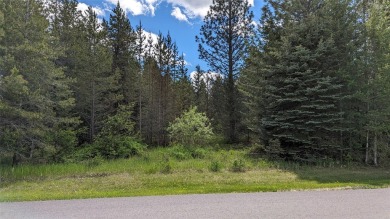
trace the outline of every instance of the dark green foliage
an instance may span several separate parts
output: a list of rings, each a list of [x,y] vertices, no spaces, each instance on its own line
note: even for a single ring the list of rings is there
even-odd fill
[[[94,144],[97,148],[101,156],[108,159],[125,158],[135,155],[139,155],[146,147],[134,138],[135,134],[134,128],[135,124],[132,120],[132,105],[122,105],[118,107],[118,111],[114,116],[109,116],[105,122],[101,132],[99,134]]]
[[[79,149],[78,147],[72,154],[68,154],[65,158],[65,161],[71,163],[76,162],[80,162],[90,160],[96,157],[101,157],[100,153],[96,145],[92,144],[83,144],[85,145],[81,145]]]
[[[116,106],[122,102],[129,103],[138,100],[136,90],[137,76],[140,68],[135,56],[136,52],[136,42],[135,44],[136,35],[124,10],[123,10],[118,2],[110,15],[109,21],[103,21],[103,25],[104,29],[107,33],[112,52],[112,67],[111,74],[119,74],[118,82],[120,89],[116,95],[121,95],[124,100],[120,100],[115,104]]]
[[[169,148],[169,156],[179,160],[208,157],[208,151],[200,146],[212,143],[218,148],[217,138],[210,139],[211,129],[221,137],[219,143],[243,143],[263,145],[257,152],[272,159],[298,160],[302,163],[329,165],[337,163],[361,163],[386,166],[390,161],[389,135],[390,131],[390,86],[389,1],[285,0],[269,0],[263,9],[257,33],[253,33],[252,16],[247,1],[214,0],[196,39],[201,58],[212,68],[207,72],[197,67],[197,72],[190,80],[184,58],[170,34],[160,34],[156,43],[144,34],[141,22],[135,32],[119,2],[107,21],[101,23],[91,7],[83,13],[77,10],[78,0],[0,0],[0,159],[15,157],[13,164],[84,161],[89,168],[97,165],[104,159],[125,158],[143,153],[146,147],[141,141],[154,145],[168,145],[175,141],[185,145]],[[245,164],[239,160],[232,162],[231,171],[245,171]],[[161,165],[162,172],[172,173],[172,166],[169,160]],[[220,171],[221,164],[213,161],[210,171]],[[192,106],[196,106],[201,113],[197,113]]]
[[[127,158],[140,155],[146,150],[146,146],[135,139],[131,137],[117,136],[107,136],[109,137],[99,138],[92,144],[85,144],[80,146],[80,148],[70,155],[67,155],[65,160],[69,162],[75,162],[86,161],[97,158],[110,159]]]
[[[242,122],[246,127],[247,140],[252,143],[257,143],[264,138],[264,131],[261,125],[261,120],[264,114],[265,108],[265,74],[262,70],[263,66],[264,67],[262,54],[260,51],[261,48],[258,44],[257,46],[253,46],[250,50],[249,56],[246,61],[246,64],[241,73],[239,81],[239,90],[243,97],[242,102],[243,107],[241,112],[242,116]]]
[[[94,144],[96,148],[101,156],[107,159],[128,158],[132,156],[140,155],[146,148],[146,146],[135,139],[131,137],[117,136],[113,135],[115,136],[110,136],[99,138],[96,140]]]
[[[224,82],[221,76],[218,76],[214,81],[211,89],[210,96],[210,116],[213,129],[217,134],[224,135],[225,132],[226,134],[226,130],[225,121],[227,120],[227,116],[225,112],[223,107],[226,101],[226,96],[224,88]]]
[[[53,61],[59,57],[61,52],[55,45],[56,38],[51,38],[47,31],[49,25],[42,2],[34,0],[28,1],[7,1],[1,1],[0,9],[4,15],[3,35],[0,41],[0,82],[1,86],[0,95],[0,127],[1,151],[14,153],[26,160],[44,162],[50,160],[54,156],[56,161],[65,150],[71,152],[76,134],[75,128],[78,124],[78,118],[71,113],[75,102],[70,86],[71,80],[65,76],[61,68],[57,67]]]
[[[343,88],[346,84],[340,74],[343,70],[339,68],[349,60],[345,53],[345,48],[337,43],[334,36],[338,35],[337,41],[345,41],[352,40],[350,36],[343,35],[339,33],[349,29],[337,29],[334,25],[343,20],[345,25],[349,25],[343,16],[348,12],[348,3],[323,2],[318,0],[316,4],[304,4],[298,1],[289,2],[279,1],[272,1],[275,17],[263,17],[264,24],[268,24],[269,29],[265,29],[266,37],[274,40],[264,47],[264,66],[262,70],[265,74],[265,90],[262,96],[265,97],[265,109],[263,113],[262,126],[265,130],[263,138],[268,146],[273,141],[279,140],[282,150],[269,148],[269,151],[278,151],[287,158],[294,159],[314,159],[325,156],[338,157],[343,156],[343,141],[339,134],[343,132],[343,113],[340,107],[340,103],[347,94],[343,92]],[[277,23],[278,19],[283,19],[283,31],[270,24]],[[269,23],[270,19],[274,21]]]
[[[76,94],[76,109],[84,124],[88,129],[88,133],[86,137],[82,136],[82,141],[89,141],[91,144],[103,126],[102,122],[109,115],[115,113],[115,104],[123,99],[123,95],[118,94],[120,89],[119,78],[119,73],[114,74],[110,74],[112,59],[110,49],[104,41],[106,38],[106,32],[99,30],[103,27],[98,21],[96,14],[91,7],[83,14],[80,26],[81,32],[78,40],[79,44],[73,53],[76,57],[74,69],[75,71],[74,76],[76,80],[74,88]]]
[[[243,0],[214,0],[207,14],[204,19],[204,23],[201,28],[200,35],[195,38],[199,45],[199,57],[207,62],[213,71],[224,75],[226,100],[218,107],[224,109],[222,112],[226,119],[221,120],[222,124],[226,129],[225,135],[227,140],[231,143],[235,143],[238,139],[239,117],[239,98],[235,82],[244,63],[245,58],[247,55],[247,45],[252,29],[252,23],[253,14],[249,10],[248,2]]]
[[[388,139],[386,122],[388,113],[386,101],[380,97],[387,92],[387,77],[381,74],[385,68],[383,64],[383,51],[387,51],[388,46],[378,46],[384,42],[389,42],[382,37],[387,34],[380,26],[385,23],[378,17],[386,7],[379,1],[325,1],[319,0],[307,2],[297,1],[272,0],[264,7],[259,30],[259,37],[255,38],[253,46],[239,81],[241,92],[244,96],[244,121],[254,137],[252,141],[256,142],[256,137],[264,142],[264,151],[272,158],[292,159],[307,163],[315,163],[322,160],[361,162],[365,156],[366,163],[378,164],[378,147],[382,151],[388,151],[388,146],[382,140]]]

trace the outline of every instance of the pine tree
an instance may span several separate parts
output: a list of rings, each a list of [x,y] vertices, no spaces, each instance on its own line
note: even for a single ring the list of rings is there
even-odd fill
[[[2,99],[2,114],[4,121],[8,121],[7,125],[1,127],[2,131],[6,130],[7,134],[15,137],[12,152],[33,159],[60,159],[56,156],[64,151],[71,149],[76,142],[76,133],[74,129],[78,122],[71,111],[74,105],[74,100],[69,86],[70,82],[61,69],[55,66],[53,61],[59,57],[60,52],[54,46],[53,40],[47,32],[49,25],[42,2],[33,0],[25,1],[20,0],[12,1],[2,1],[1,11],[7,11],[4,15],[4,22],[8,25],[4,26],[4,37],[0,40],[2,45],[0,67],[6,86],[2,89],[0,96],[6,99]],[[10,98],[15,98],[25,99],[16,106]],[[8,114],[10,108],[14,110],[15,114]],[[16,90],[12,90],[15,86]],[[17,124],[16,126],[9,124]]]
[[[201,28],[200,35],[195,38],[199,45],[199,57],[207,62],[213,71],[220,73],[225,75],[226,85],[226,104],[220,106],[225,108],[224,113],[227,119],[224,126],[228,127],[226,134],[227,140],[232,143],[238,141],[237,131],[239,124],[239,109],[238,111],[239,101],[237,89],[235,82],[242,67],[247,53],[247,44],[253,28],[252,23],[253,14],[249,10],[249,5],[247,1],[243,0],[234,1],[232,0],[213,0],[213,3],[204,19],[204,23]]]
[[[368,165],[370,163],[377,165],[381,162],[387,164],[390,162],[390,150],[388,142],[388,134],[390,130],[389,122],[390,116],[390,107],[389,103],[390,91],[390,69],[389,65],[390,61],[390,32],[389,28],[390,20],[390,1],[373,1],[369,8],[368,13],[369,17],[365,25],[367,32],[364,46],[365,45],[367,50],[365,54],[366,65],[368,68],[367,94],[366,98],[367,104],[367,120],[366,128],[367,132],[366,143],[366,152],[365,161]]]
[[[64,51],[59,56],[56,61],[56,65],[63,68],[65,73],[68,77],[75,78],[75,63],[77,60],[77,56],[76,52],[79,48],[81,42],[79,40],[82,34],[80,22],[82,14],[77,10],[78,2],[77,0],[48,0],[48,6],[49,16],[51,21],[50,26],[51,27],[50,34],[57,40],[53,42],[56,43],[56,47]]]
[[[264,135],[263,130],[261,126],[261,121],[263,117],[265,109],[265,81],[263,67],[263,54],[260,46],[253,46],[250,50],[250,54],[247,60],[244,68],[242,69],[240,78],[239,79],[239,89],[243,97],[243,104],[244,106],[241,113],[242,113],[243,123],[245,125],[248,132],[248,140],[250,141],[259,143],[260,139],[264,139]]]
[[[102,128],[102,123],[108,115],[114,113],[114,104],[121,100],[121,96],[117,97],[113,96],[120,90],[116,75],[110,75],[112,60],[110,49],[104,42],[106,38],[106,33],[102,30],[96,14],[90,6],[80,20],[82,28],[82,34],[79,38],[79,46],[73,52],[77,58],[74,67],[76,80],[74,88],[76,95],[76,109],[88,129],[88,136],[86,140],[92,142],[97,134]]]
[[[135,40],[136,38],[134,31],[131,26],[130,22],[128,18],[118,2],[116,6],[113,10],[113,14],[110,14],[109,22],[103,20],[103,24],[107,32],[110,43],[112,47],[113,58],[112,67],[112,71],[113,75],[117,70],[120,74],[121,94],[124,99],[123,101],[127,103],[136,102],[137,98],[136,89],[137,91],[137,85],[136,87],[138,73],[140,68],[135,56],[136,44]]]
[[[216,134],[222,134],[226,133],[226,128],[229,128],[225,126],[224,127],[225,121],[227,121],[225,110],[222,106],[226,103],[226,97],[224,79],[223,81],[222,76],[217,76],[213,82],[212,85],[210,93],[210,107],[209,111],[210,113],[209,117],[212,118],[211,121],[213,129]]]
[[[262,124],[267,133],[268,145],[271,140],[278,140],[282,146],[284,156],[288,158],[304,160],[320,157],[330,157],[339,159],[345,156],[342,135],[343,113],[340,107],[341,100],[346,96],[342,89],[346,84],[341,76],[343,69],[339,66],[344,66],[349,60],[346,48],[337,41],[346,42],[351,41],[352,33],[345,33],[350,29],[341,29],[348,26],[348,2],[324,1],[319,0],[310,2],[292,1],[272,1],[275,13],[283,19],[283,28],[280,32],[280,40],[269,47],[269,53],[266,58],[266,87],[265,91],[267,96],[266,106],[266,114],[263,119]]]
[[[143,115],[142,111],[143,103],[143,88],[142,71],[144,66],[144,61],[146,54],[146,41],[147,39],[144,33],[143,27],[141,22],[141,20],[139,24],[136,28],[136,54],[137,60],[140,66],[140,70],[138,74],[138,103],[138,122],[139,132],[142,136],[142,125],[143,119],[142,121]]]
[[[142,131],[142,135],[147,144],[158,144],[159,134],[159,122],[158,118],[159,116],[158,112],[159,106],[159,97],[160,93],[159,90],[159,86],[161,78],[161,74],[158,66],[156,62],[153,57],[148,56],[145,60],[144,68],[142,76],[143,82],[143,89],[142,93],[144,94],[144,105],[142,113],[144,118],[143,122]]]

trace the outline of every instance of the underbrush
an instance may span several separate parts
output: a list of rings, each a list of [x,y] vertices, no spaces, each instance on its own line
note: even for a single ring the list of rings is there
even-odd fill
[[[107,160],[100,156],[72,163],[36,165],[0,166],[0,200],[34,200],[78,198],[85,197],[111,197],[141,195],[179,194],[198,193],[270,191],[276,191],[339,187],[368,188],[386,187],[390,186],[390,172],[386,169],[352,165],[332,164],[332,166],[322,165],[311,165],[282,161],[270,161],[261,156],[253,156],[250,149],[215,149],[206,147],[198,148],[193,148],[176,145],[172,147],[148,149],[137,155],[124,158]]]

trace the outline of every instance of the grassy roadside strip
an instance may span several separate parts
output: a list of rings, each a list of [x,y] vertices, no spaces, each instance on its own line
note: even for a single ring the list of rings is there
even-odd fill
[[[188,158],[185,153],[177,156],[169,149],[158,149],[149,151],[142,156],[128,159],[111,161],[103,161],[95,165],[87,164],[63,164],[32,166],[21,166],[14,168],[1,167],[0,201],[25,201],[44,200],[134,196],[217,193],[240,192],[256,192],[348,188],[373,188],[390,187],[390,171],[386,169],[363,167],[318,167],[281,165],[276,163],[271,163],[263,159],[254,159],[246,156],[247,151],[208,151],[204,158]],[[233,171],[236,160],[243,161],[243,171]],[[216,163],[220,165],[217,171],[211,169],[212,163]]]

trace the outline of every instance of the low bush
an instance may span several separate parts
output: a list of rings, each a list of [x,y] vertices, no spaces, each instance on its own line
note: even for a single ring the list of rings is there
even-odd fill
[[[86,167],[91,168],[98,166],[103,163],[104,159],[100,156],[96,156],[93,158],[91,158],[87,160],[83,161],[83,163],[84,163]]]
[[[245,172],[245,162],[241,159],[236,160],[238,159],[234,160],[232,165],[231,170],[233,172]]]
[[[174,158],[178,160],[185,160],[191,158],[191,154],[190,154],[189,150],[181,145],[174,145],[168,150],[169,152],[169,156]]]
[[[88,160],[92,159],[97,156],[100,156],[100,154],[97,147],[93,144],[84,144],[75,150],[75,152],[71,155],[69,156],[64,160],[68,163],[79,162]]]
[[[161,168],[160,172],[164,174],[168,174],[172,173],[172,168],[173,170],[171,162],[169,159],[170,158],[165,158],[161,166]]]
[[[102,156],[107,159],[128,158],[132,156],[139,155],[146,149],[146,146],[138,142],[138,141],[131,137],[119,136],[109,136],[98,139],[95,144],[99,151]]]
[[[210,171],[214,172],[218,172],[221,171],[222,167],[223,166],[219,163],[221,162],[216,161],[212,161],[209,167]]]
[[[184,145],[193,146],[197,145],[208,144],[214,135],[209,120],[205,114],[197,112],[197,107],[191,107],[188,111],[184,112],[181,116],[177,118],[171,123],[167,129],[171,138],[173,141]]]
[[[75,151],[75,153],[67,159],[69,162],[90,160],[91,159],[99,156],[105,159],[109,159],[128,158],[132,156],[141,155],[146,148],[146,146],[135,139],[131,137],[119,136],[108,136],[102,137],[97,139],[93,144],[85,144],[79,149]]]
[[[206,157],[207,153],[207,151],[205,149],[201,148],[197,148],[191,152],[191,156],[194,158],[200,159],[204,159]]]

